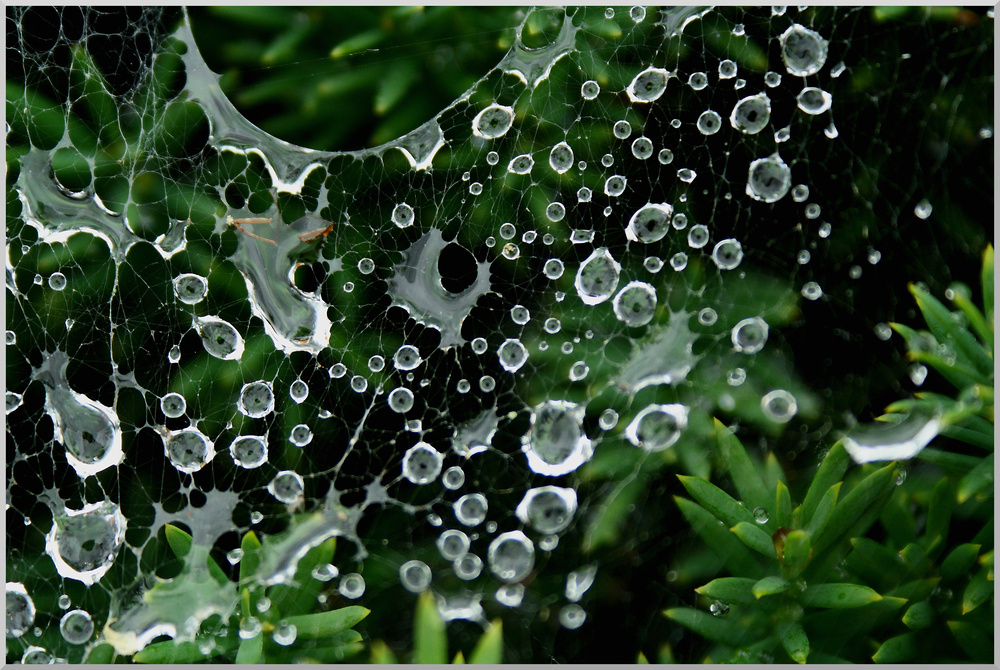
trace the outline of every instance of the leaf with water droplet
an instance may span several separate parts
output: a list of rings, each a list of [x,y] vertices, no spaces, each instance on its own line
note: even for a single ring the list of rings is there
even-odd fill
[[[663,611],[667,618],[688,628],[701,636],[714,642],[728,646],[737,646],[743,643],[751,634],[750,630],[735,620],[714,616],[707,612],[690,608],[682,607],[670,609]]]
[[[813,537],[812,543],[814,552],[821,553],[828,547],[839,543],[849,531],[854,532],[856,537],[864,534],[851,527],[863,520],[866,513],[874,506],[882,507],[879,502],[895,489],[895,462],[892,462],[882,468],[871,473],[855,486],[833,510],[825,527]],[[875,509],[876,517],[879,510]]]
[[[842,609],[859,607],[882,600],[882,596],[877,592],[866,586],[847,583],[833,583],[808,586],[802,594],[801,601],[803,605],[811,607]]]
[[[954,282],[950,287],[953,302],[963,313],[988,354],[992,356],[994,349],[994,340],[992,328],[987,322],[983,314],[971,301],[967,293],[969,288]]]
[[[982,567],[970,581],[964,592],[962,602],[962,614],[965,615],[977,608],[991,598],[994,592],[994,585],[992,581],[988,579],[988,570]]]
[[[812,517],[818,504],[832,486],[841,480],[851,462],[850,457],[841,443],[837,442],[828,452],[822,461],[814,477],[801,506],[802,516],[807,519]]]
[[[747,605],[755,603],[755,598],[752,591],[754,586],[757,582],[753,579],[732,577],[724,577],[715,579],[708,583],[695,589],[696,592],[709,598],[716,599],[732,603]]]
[[[698,504],[675,495],[674,500],[687,522],[720,559],[724,561],[731,573],[759,577],[762,571],[755,555],[710,513]]]
[[[917,652],[916,642],[917,637],[915,633],[910,632],[892,637],[883,642],[872,657],[872,660],[879,664],[890,663],[905,663],[913,660]]]
[[[268,591],[272,602],[272,609],[284,616],[291,616],[305,614],[314,611],[317,596],[325,584],[314,578],[311,573],[319,565],[329,563],[332,559],[335,547],[335,538],[330,538],[312,548],[299,560],[292,583],[275,585]]]
[[[103,643],[94,647],[87,656],[85,663],[90,664],[109,664],[113,663],[115,656],[115,651],[113,646],[109,644]]]
[[[971,333],[955,319],[952,313],[932,295],[915,284],[910,284],[908,288],[915,299],[931,331],[940,343],[950,342],[954,344],[956,355],[959,361],[963,361],[970,370],[974,370],[980,377],[977,381],[984,384],[991,383],[994,369],[993,360],[983,346],[979,344]]]
[[[260,557],[259,552],[261,548],[261,544],[254,531],[248,531],[244,536],[241,543],[241,547],[243,554],[240,564],[239,583],[244,585],[252,578],[260,564]]]
[[[264,634],[259,634],[249,639],[242,640],[235,659],[235,664],[255,664],[261,662],[263,655],[263,648]]]
[[[229,650],[222,644],[217,644],[210,649],[208,653],[201,651],[200,644],[195,642],[184,642],[178,643],[171,640],[149,645],[133,656],[133,661],[138,663],[171,664],[186,664],[199,662],[225,654]]]
[[[728,526],[733,526],[741,522],[754,523],[754,519],[751,512],[721,489],[701,478],[678,475],[678,478],[689,494],[703,507]]]
[[[829,488],[815,509],[805,526],[805,530],[812,536],[816,536],[823,530],[831,515],[838,499],[839,492],[843,482],[838,482]]]
[[[320,639],[329,637],[352,628],[369,615],[370,610],[360,606],[347,606],[342,608],[320,613],[287,617],[287,623],[295,626],[297,631],[297,639]]]
[[[714,424],[719,447],[723,461],[728,465],[728,471],[739,494],[745,505],[751,508],[762,508],[767,509],[770,505],[771,499],[759,474],[760,467],[753,462],[744,446],[732,431],[716,418]],[[772,522],[763,524],[773,531],[776,527]]]

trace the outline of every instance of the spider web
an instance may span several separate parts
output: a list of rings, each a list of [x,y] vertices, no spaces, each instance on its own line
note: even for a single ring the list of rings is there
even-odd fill
[[[203,588],[185,612],[141,598],[161,579],[195,580],[164,542],[164,525],[180,525],[236,575],[240,539],[249,529],[275,542],[258,580],[286,584],[305,551],[332,536],[339,542],[316,607],[361,603],[373,609],[366,633],[405,650],[410,633],[396,621],[416,593],[430,587],[455,640],[466,640],[497,616],[504,618],[509,660],[633,660],[620,654],[661,640],[686,641],[657,614],[672,603],[689,602],[696,576],[675,571],[689,535],[671,501],[678,472],[708,477],[713,471],[712,417],[733,426],[744,440],[803,469],[853,421],[870,419],[912,382],[886,323],[912,317],[904,286],[918,277],[937,287],[974,278],[970,260],[992,236],[984,215],[992,196],[992,13],[914,9],[885,16],[870,8],[636,8],[532,9],[513,27],[509,53],[454,103],[399,139],[370,149],[337,153],[295,146],[258,130],[223,95],[180,10],[8,8],[7,17],[7,660],[80,659],[100,639],[129,654],[163,635],[190,640],[213,614],[227,616],[236,606],[235,587]],[[616,633],[622,648],[609,651],[585,633],[595,628]],[[10,613],[27,601],[33,615],[25,622]]]

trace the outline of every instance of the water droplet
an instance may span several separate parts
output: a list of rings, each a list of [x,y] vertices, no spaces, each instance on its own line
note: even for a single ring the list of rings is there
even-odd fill
[[[520,175],[530,174],[534,165],[534,160],[532,156],[527,154],[522,154],[513,158],[508,165],[508,172]]]
[[[753,510],[753,514],[755,521],[759,524],[766,524],[769,520],[769,516],[768,512],[764,507],[758,507]]]
[[[722,125],[721,116],[715,111],[709,110],[702,113],[699,117],[696,124],[699,131],[704,135],[713,135],[721,129]]]
[[[173,288],[175,295],[181,302],[192,305],[201,302],[207,294],[208,290],[208,285],[205,277],[191,273],[188,273],[180,275],[173,280]]]
[[[931,215],[933,208],[930,202],[926,199],[922,199],[916,206],[913,213],[920,219],[925,220]]]
[[[632,129],[631,124],[625,120],[618,120],[613,127],[613,134],[619,139],[626,139],[631,135]]]
[[[708,86],[708,77],[704,72],[695,72],[690,75],[687,82],[690,88],[697,91],[702,90]]]
[[[312,577],[317,580],[324,583],[334,580],[339,574],[339,569],[331,563],[325,563],[315,566],[311,573]]]
[[[94,623],[89,613],[83,610],[78,609],[65,613],[60,621],[60,631],[63,637],[68,643],[76,645],[83,644],[88,641],[93,634],[95,627]]]
[[[633,103],[648,103],[659,99],[665,91],[669,74],[665,69],[650,67],[636,75],[625,91]]]
[[[709,230],[704,224],[697,224],[689,230],[687,238],[689,247],[696,249],[700,249],[707,245],[709,238]]]
[[[715,324],[718,316],[715,310],[709,307],[706,307],[699,311],[698,318],[699,323],[705,326],[710,326]]]
[[[662,269],[663,261],[659,257],[651,256],[644,259],[643,264],[645,269],[652,274],[656,274]]]
[[[742,245],[736,240],[731,238],[720,241],[716,244],[713,250],[712,259],[718,268],[722,270],[731,270],[736,268],[742,260],[743,256]]]
[[[44,648],[32,645],[33,646],[28,646],[23,655],[21,661],[22,664],[54,664],[54,659]]]
[[[627,239],[648,244],[659,241],[669,232],[671,218],[673,214],[673,207],[666,203],[648,203],[637,210],[630,219],[625,232]]]
[[[719,62],[718,73],[720,79],[730,79],[735,77],[738,69],[736,63],[730,59],[725,59]]]
[[[842,441],[844,447],[856,463],[865,463],[877,461],[906,460],[914,457],[938,435],[942,425],[939,418],[918,412],[907,414],[887,414],[885,420],[856,426]]]
[[[826,63],[828,44],[818,33],[799,24],[792,24],[779,38],[782,51],[782,58],[789,73],[794,76],[803,77],[816,74]]]
[[[305,401],[309,393],[309,387],[303,380],[296,380],[290,385],[289,394],[291,398],[296,404],[300,404]]]
[[[68,509],[54,515],[54,522],[46,537],[45,550],[52,560],[59,575],[66,579],[73,579],[88,585],[95,584],[111,567],[123,541],[127,523],[118,506],[106,501],[89,504],[79,511]]]
[[[576,361],[571,367],[568,376],[570,380],[574,382],[584,380],[590,372],[589,366],[583,361]]]
[[[818,283],[813,281],[811,281],[804,284],[800,292],[802,296],[809,300],[815,301],[822,297],[823,293],[822,289]]]
[[[304,490],[304,481],[301,475],[293,471],[284,470],[277,473],[267,487],[268,491],[280,502],[291,505],[297,504],[301,500]]]
[[[183,396],[177,393],[172,392],[165,395],[161,398],[160,404],[161,410],[166,417],[171,418],[177,418],[183,415],[186,410],[186,402]]]
[[[468,553],[470,546],[470,541],[467,535],[459,530],[451,529],[443,532],[437,539],[436,543],[438,550],[442,557],[448,560],[455,561]]]
[[[6,391],[6,414],[10,414],[22,405],[23,399],[22,395],[11,391]]]
[[[246,469],[253,469],[261,466],[267,459],[268,451],[267,447],[266,436],[239,436],[232,441],[230,448],[230,453],[234,461],[237,465]]]
[[[512,126],[514,118],[514,110],[510,107],[496,104],[492,104],[478,113],[473,122],[472,129],[474,136],[484,139],[493,139],[503,136]]]
[[[367,390],[368,383],[367,379],[359,375],[354,375],[351,379],[350,384],[352,389],[357,393],[362,393]]]
[[[806,87],[801,90],[796,99],[798,108],[807,114],[816,116],[823,113],[830,109],[832,105],[832,96],[827,92],[822,89],[814,87]]]
[[[546,486],[528,490],[517,507],[515,513],[520,521],[541,533],[552,534],[560,532],[566,529],[572,521],[577,508],[577,495],[574,489],[551,486]]]
[[[627,180],[624,176],[618,175],[614,175],[605,180],[604,191],[605,194],[611,197],[618,197],[625,191]]]
[[[771,88],[774,88],[780,85],[782,78],[780,74],[772,71],[768,71],[765,75],[765,85]]]
[[[50,275],[48,282],[51,289],[58,291],[64,290],[67,284],[67,280],[64,274],[58,271]]]
[[[651,404],[641,410],[626,429],[625,434],[631,443],[649,452],[655,452],[662,451],[672,446],[679,440],[682,433],[686,427],[689,409],[685,406],[680,404],[659,405]]]
[[[561,221],[565,216],[566,211],[564,205],[559,202],[554,202],[547,205],[545,212],[546,216],[550,221],[555,222]]]
[[[768,325],[761,317],[751,317],[742,320],[734,326],[731,332],[731,339],[735,351],[747,354],[754,354],[762,350],[768,339]]]
[[[255,381],[243,385],[238,402],[238,410],[243,414],[251,418],[261,418],[271,413],[274,408],[274,396],[271,382]]]
[[[481,574],[483,566],[482,560],[478,555],[468,553],[454,561],[453,566],[455,573],[459,578],[467,581],[475,579]]]
[[[18,582],[6,582],[6,608],[7,636],[16,638],[20,637],[33,626],[36,612],[33,601],[27,592],[23,584]]]
[[[421,441],[409,448],[404,455],[402,466],[403,476],[409,481],[418,485],[424,485],[435,480],[441,472],[443,459],[443,455],[432,446],[426,442]]]
[[[413,224],[415,217],[414,211],[412,207],[404,202],[395,206],[392,213],[392,220],[395,225],[400,228],[406,228]]]
[[[597,573],[597,565],[591,565],[570,572],[567,576],[564,593],[567,600],[571,602],[578,602],[593,584]]]
[[[490,165],[496,165],[499,161],[499,154],[495,151],[489,151],[486,157],[487,163]]]
[[[429,588],[432,578],[432,573],[430,568],[426,564],[421,561],[414,559],[405,563],[401,566],[399,571],[400,581],[404,588],[413,593],[419,593]]]
[[[561,174],[565,173],[571,168],[574,161],[574,154],[573,149],[564,141],[555,145],[550,152],[549,159],[550,166],[556,173]]]
[[[649,283],[638,281],[633,281],[626,285],[615,297],[612,304],[614,313],[618,320],[631,327],[639,327],[647,324],[652,320],[656,310],[657,300],[655,289]]]
[[[297,636],[297,629],[295,625],[285,622],[283,622],[273,630],[272,636],[275,643],[282,646],[289,646],[294,643]]]
[[[581,96],[587,100],[594,100],[599,94],[601,89],[599,84],[595,81],[591,80],[586,80],[581,86]]]
[[[414,397],[412,391],[404,387],[399,387],[390,392],[388,396],[388,406],[396,413],[404,414],[412,409],[414,402]]]
[[[768,203],[777,202],[789,191],[791,179],[791,169],[776,155],[770,157],[754,160],[750,165],[746,190],[747,194],[756,200]]]
[[[793,187],[791,190],[792,197],[795,202],[804,202],[809,196],[810,191],[808,186],[800,184]]]
[[[538,547],[543,551],[550,552],[556,549],[559,543],[559,535],[547,535],[539,540]]]
[[[57,603],[59,608],[63,610],[67,610],[71,605],[71,600],[69,596],[65,594],[59,596]]]
[[[762,131],[769,123],[771,107],[769,97],[764,93],[743,98],[735,105],[730,116],[730,122],[733,128],[745,134],[756,134]]]
[[[523,600],[524,590],[524,585],[517,583],[513,584],[505,584],[499,587],[495,593],[495,599],[501,604],[507,607],[517,608]]]
[[[242,618],[240,624],[238,634],[241,639],[246,640],[254,638],[261,634],[262,630],[262,624],[256,617],[250,616],[251,617]]]
[[[576,276],[575,287],[580,298],[587,305],[595,305],[608,300],[615,291],[617,287],[621,270],[620,264],[614,260],[607,248],[602,247],[594,250],[591,254],[581,265]]]
[[[309,426],[302,424],[298,424],[292,428],[289,437],[289,441],[295,446],[301,448],[311,443],[314,435]]]
[[[481,337],[477,337],[472,340],[470,344],[472,349],[475,354],[480,355],[486,352],[488,348],[488,344],[486,340]]]
[[[879,323],[875,326],[874,330],[876,337],[881,340],[886,341],[890,339],[892,334],[892,331],[889,325],[885,323]]]
[[[513,373],[520,369],[528,359],[528,351],[519,339],[508,338],[500,346],[497,351],[498,356],[501,366],[507,371]]]
[[[492,541],[488,549],[487,559],[491,572],[502,581],[509,582],[518,582],[528,576],[534,566],[534,546],[530,539],[521,531],[509,531],[498,536]]]
[[[216,317],[201,317],[196,320],[197,327],[205,350],[211,355],[222,360],[235,360],[241,358],[244,348],[243,338],[233,326],[227,322]]]
[[[255,525],[259,524],[263,519],[264,517],[262,513],[258,511],[252,511],[250,517],[251,523]]]
[[[529,468],[536,473],[551,476],[557,476],[571,472],[590,459],[593,453],[593,444],[584,432],[582,424],[584,408],[568,401],[546,401],[532,409],[529,431],[522,438],[522,451],[526,454]]]
[[[179,346],[175,345],[168,351],[168,363],[175,364],[179,362],[181,358],[181,351]]]
[[[710,606],[710,611],[714,616],[718,617],[725,616],[730,611],[730,607],[726,602],[719,600],[715,600]]]
[[[562,626],[569,630],[574,630],[579,628],[585,623],[587,616],[586,611],[579,605],[575,603],[571,603],[562,607],[559,612],[559,621]]]
[[[674,157],[673,152],[668,149],[662,149],[658,154],[658,161],[663,165],[669,164],[673,161]]]
[[[215,455],[214,443],[197,428],[190,427],[176,432],[169,432],[164,435],[164,450],[171,463],[178,471],[189,474],[199,471],[213,459]]]
[[[797,403],[795,397],[786,390],[776,389],[766,394],[762,397],[760,402],[762,410],[767,417],[774,422],[783,424],[788,422],[794,417],[797,412]]]

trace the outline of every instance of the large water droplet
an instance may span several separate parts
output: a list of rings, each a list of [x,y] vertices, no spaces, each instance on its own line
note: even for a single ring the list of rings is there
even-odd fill
[[[768,325],[761,317],[751,317],[740,321],[733,328],[731,332],[732,343],[735,351],[750,354],[758,353],[765,346],[768,336]]]
[[[788,72],[794,76],[804,77],[815,74],[822,68],[826,61],[828,44],[818,33],[799,24],[793,24],[783,32],[779,39],[782,51],[782,57]]]
[[[407,480],[418,485],[424,485],[436,479],[442,470],[443,455],[431,445],[422,441],[416,443],[405,452],[402,464],[402,473]]]
[[[580,298],[586,305],[595,305],[605,301],[613,295],[618,285],[621,270],[621,266],[611,255],[607,248],[602,247],[594,250],[588,258],[581,264],[576,276],[575,287]]]
[[[613,301],[613,310],[616,317],[622,322],[631,327],[639,327],[647,324],[652,320],[656,310],[657,302],[656,292],[652,285],[641,281],[633,281],[626,285],[615,297]]]
[[[480,524],[485,520],[488,509],[488,503],[486,497],[479,493],[462,495],[453,505],[453,509],[457,520],[465,526],[474,527]]]
[[[500,535],[491,542],[487,554],[487,559],[491,572],[501,580],[507,582],[517,582],[523,580],[531,571],[534,565],[534,547],[530,539],[522,531],[510,531]]]
[[[161,398],[160,405],[163,414],[168,418],[177,418],[183,415],[186,410],[186,402],[183,396],[177,393],[172,392],[165,395]]]
[[[507,338],[500,346],[497,351],[498,356],[501,366],[508,372],[515,372],[521,368],[528,359],[528,351],[520,340],[512,338]]]
[[[240,436],[234,439],[230,447],[230,452],[233,459],[236,464],[246,469],[253,469],[259,467],[267,461],[268,452],[266,435],[262,436]]]
[[[7,637],[20,637],[31,628],[34,622],[36,610],[33,601],[27,592],[23,584],[19,582],[6,582],[6,614],[7,628],[6,633]]]
[[[914,457],[928,445],[940,432],[941,423],[938,417],[915,412],[908,414],[887,414],[882,421],[855,426],[842,440],[844,448],[856,463],[865,463],[878,461],[907,460]]]
[[[779,201],[789,190],[791,185],[791,170],[777,155],[754,160],[750,165],[746,190],[747,194],[756,200],[768,203]]]
[[[76,645],[83,644],[91,638],[95,629],[95,625],[89,613],[83,610],[78,609],[65,613],[60,621],[60,631],[63,637],[68,643]]]
[[[827,92],[822,89],[814,87],[806,87],[801,90],[796,99],[798,108],[809,115],[819,115],[829,110],[832,105],[832,96]]]
[[[635,417],[626,429],[625,434],[631,443],[649,452],[662,451],[674,445],[679,439],[687,424],[689,408],[681,404],[669,404],[665,405],[653,404],[642,409]]]
[[[575,489],[553,486],[546,486],[528,490],[514,512],[520,521],[541,533],[554,534],[566,529],[572,521],[577,508],[577,495]]]
[[[216,453],[212,441],[197,428],[191,427],[175,432],[166,431],[162,434],[165,452],[172,465],[179,471],[185,473],[193,473],[199,471],[213,459]]]
[[[436,542],[439,552],[443,558],[453,561],[462,557],[468,552],[471,544],[468,536],[460,530],[451,529],[443,532],[438,538]]]
[[[304,490],[304,481],[301,475],[293,471],[286,470],[278,472],[267,487],[268,491],[280,502],[291,505],[297,504],[301,501]]]
[[[593,584],[597,571],[597,565],[590,565],[573,571],[567,575],[565,590],[565,598],[571,602],[578,602]]]
[[[87,585],[95,584],[111,567],[123,541],[126,528],[126,521],[118,506],[106,501],[89,504],[79,511],[66,509],[64,513],[56,514],[52,527],[46,537],[46,552],[51,558],[60,576],[82,582]]]
[[[582,421],[585,409],[573,402],[549,400],[532,409],[529,432],[522,438],[522,451],[526,454],[529,467],[536,473],[549,476],[559,476],[573,471],[590,459],[593,453],[593,444],[583,431]]]
[[[786,423],[792,419],[797,412],[797,403],[795,397],[786,390],[776,389],[764,395],[761,399],[761,407],[765,414],[769,419],[778,423]]]
[[[770,121],[770,100],[766,94],[761,93],[741,99],[734,107],[730,117],[730,122],[733,128],[745,134],[756,134],[762,131]]]
[[[632,216],[625,231],[627,239],[648,244],[659,241],[669,232],[671,218],[673,214],[673,207],[666,203],[647,203],[637,210]]]
[[[196,325],[204,347],[209,354],[222,360],[236,360],[241,358],[244,350],[244,342],[242,337],[236,329],[229,323],[217,317],[208,316],[196,318]]]
[[[399,572],[400,582],[406,590],[417,593],[424,591],[429,587],[432,580],[432,573],[430,568],[426,564],[419,560],[413,559],[401,565]]]
[[[550,167],[559,174],[565,173],[572,167],[574,160],[574,153],[572,148],[564,141],[555,145],[550,152],[549,159]]]
[[[181,302],[188,304],[196,304],[202,301],[207,294],[208,290],[207,280],[203,277],[199,275],[190,273],[180,275],[173,280],[173,287],[175,295]]]
[[[665,69],[650,67],[636,75],[625,91],[632,102],[639,103],[648,103],[659,99],[665,91],[669,74]]]
[[[243,385],[237,405],[238,410],[243,414],[252,418],[261,418],[272,412],[274,408],[274,395],[271,383],[263,381],[255,381]]]
[[[477,114],[472,125],[473,134],[477,137],[485,139],[493,139],[503,136],[512,126],[514,118],[514,113],[511,107],[496,104],[492,104]]]

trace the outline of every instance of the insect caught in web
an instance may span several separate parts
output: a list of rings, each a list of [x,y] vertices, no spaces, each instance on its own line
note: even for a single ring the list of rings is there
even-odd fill
[[[298,235],[299,240],[303,242],[310,242],[319,238],[327,236],[331,232],[335,224],[334,222],[329,222],[325,228],[312,230]]]
[[[277,246],[277,241],[260,236],[244,228],[243,225],[256,225],[269,224],[273,222],[273,218],[245,218],[235,219],[231,216],[227,216],[227,223],[252,238],[269,243],[273,245]]]

